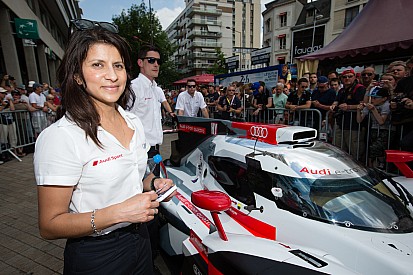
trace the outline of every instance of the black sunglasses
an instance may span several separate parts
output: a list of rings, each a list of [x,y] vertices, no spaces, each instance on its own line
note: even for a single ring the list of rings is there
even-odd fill
[[[156,61],[158,65],[161,65],[162,63],[161,59],[153,57],[146,57],[141,59],[145,59],[149,62],[147,63],[154,64]]]
[[[342,78],[345,79],[349,79],[354,77],[354,75],[343,75]]]
[[[362,76],[371,76],[374,74],[370,73],[363,73]]]
[[[196,85],[187,85],[188,88],[196,88]]]
[[[118,28],[115,24],[107,22],[101,22],[93,21],[86,19],[74,19],[70,21],[73,26],[78,30],[85,30],[92,29],[98,27],[100,27],[113,33],[117,33],[119,32]]]

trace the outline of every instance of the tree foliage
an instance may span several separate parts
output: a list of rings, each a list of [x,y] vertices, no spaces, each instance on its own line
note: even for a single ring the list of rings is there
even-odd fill
[[[133,4],[127,11],[123,10],[120,15],[115,15],[112,19],[115,24],[119,26],[119,34],[125,38],[128,41],[132,48],[131,55],[133,65],[132,72],[132,76],[135,77],[139,74],[139,68],[137,64],[137,54],[141,46],[145,44],[153,44],[160,49],[161,58],[163,62],[160,71],[157,83],[164,87],[169,87],[172,83],[181,78],[175,67],[174,63],[170,60],[176,46],[171,43],[170,42],[167,35],[163,30],[160,22],[153,10],[149,11],[143,0],[140,5]]]
[[[223,52],[222,52],[220,48],[216,48],[215,51],[217,56],[217,60],[214,64],[213,67],[208,69],[208,73],[216,75],[220,74],[224,74],[228,72],[227,67],[226,69],[225,56]]]

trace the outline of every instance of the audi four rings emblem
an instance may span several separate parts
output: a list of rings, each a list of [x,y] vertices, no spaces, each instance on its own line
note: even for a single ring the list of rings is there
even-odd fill
[[[257,126],[253,126],[250,128],[250,132],[252,136],[262,138],[266,138],[268,135],[268,129],[264,127]]]

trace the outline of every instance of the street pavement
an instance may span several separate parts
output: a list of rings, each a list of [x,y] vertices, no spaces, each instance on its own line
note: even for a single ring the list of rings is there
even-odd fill
[[[20,162],[14,159],[5,163],[0,166],[0,274],[46,274],[62,274],[63,268],[63,253],[66,240],[45,240],[41,238],[38,230],[37,199],[36,184],[33,169],[33,154],[29,154]],[[177,138],[177,134],[170,134],[164,136],[164,144],[160,149],[163,159],[169,158],[170,154],[170,141]],[[170,273],[162,257],[156,257],[155,264],[163,275],[169,275]]]

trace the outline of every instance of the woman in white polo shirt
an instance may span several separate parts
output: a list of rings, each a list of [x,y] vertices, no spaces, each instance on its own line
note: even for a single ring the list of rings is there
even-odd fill
[[[74,31],[58,71],[58,78],[62,91],[61,119],[42,132],[37,141],[34,159],[36,180],[38,185],[39,227],[42,237],[49,239],[67,238],[64,259],[64,274],[152,274],[151,248],[145,222],[152,220],[158,212],[157,194],[153,191],[174,183],[168,179],[160,179],[151,175],[143,180],[146,164],[148,146],[140,120],[133,114],[124,111],[128,102],[135,97],[130,87],[131,80],[128,71],[131,66],[128,43],[117,34],[117,26],[109,23],[95,22],[83,19],[78,19],[71,22]]]

